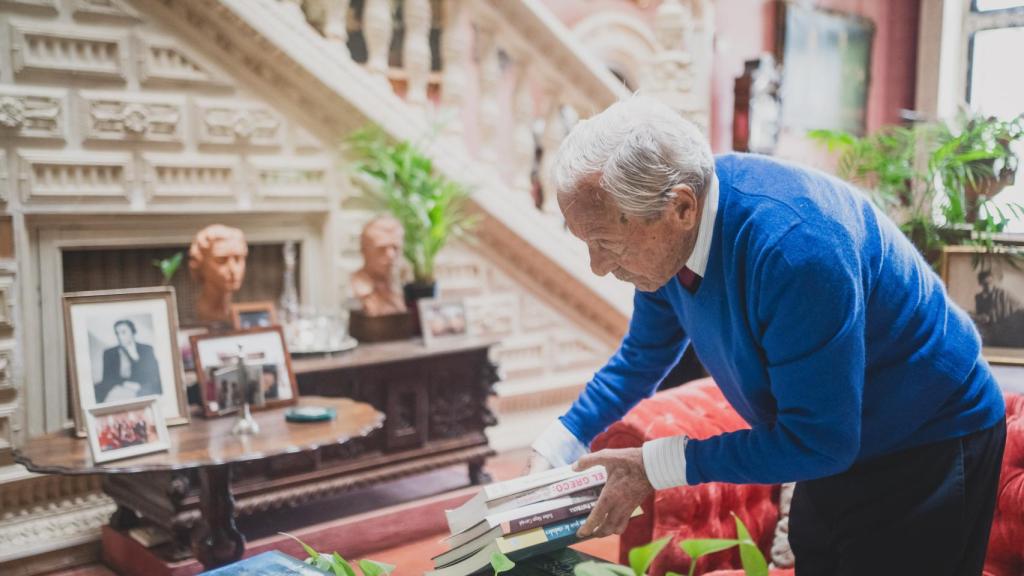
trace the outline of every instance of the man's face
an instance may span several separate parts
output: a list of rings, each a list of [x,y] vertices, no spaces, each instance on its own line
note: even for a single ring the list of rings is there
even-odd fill
[[[378,230],[369,236],[369,241],[364,254],[364,265],[373,276],[383,278],[389,276],[393,270],[402,248],[402,236],[398,233],[385,230]]]
[[[990,274],[983,277],[980,282],[982,291],[986,293],[991,291],[994,286],[994,276]]]
[[[236,292],[240,289],[244,279],[246,263],[247,249],[244,243],[240,240],[232,238],[226,238],[215,242],[203,263],[203,280],[222,292]]]
[[[126,324],[116,324],[115,331],[119,344],[126,347],[134,344],[135,340],[134,335],[130,327]]]
[[[679,271],[692,251],[695,240],[699,213],[695,197],[690,189],[684,185],[677,190],[678,198],[670,202],[663,213],[655,218],[626,215],[597,187],[595,178],[575,192],[559,196],[558,201],[570,232],[587,244],[593,273],[601,277],[610,273],[620,280],[633,284],[639,291],[652,292],[664,285]]]

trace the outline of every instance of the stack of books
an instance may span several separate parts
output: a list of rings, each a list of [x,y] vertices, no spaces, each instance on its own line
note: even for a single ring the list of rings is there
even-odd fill
[[[427,576],[463,576],[490,568],[492,557],[498,552],[516,561],[563,548],[578,541],[576,534],[595,505],[607,478],[605,468],[598,466],[577,472],[566,466],[486,486],[476,495],[459,508],[446,511],[450,536],[444,540],[447,551],[433,558],[435,568]]]

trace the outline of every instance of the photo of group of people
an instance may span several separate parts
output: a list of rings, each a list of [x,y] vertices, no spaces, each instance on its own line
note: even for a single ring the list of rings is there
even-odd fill
[[[151,438],[157,438],[156,424],[146,417],[146,409],[128,411],[119,414],[106,416],[100,419],[97,435],[100,451],[105,452],[134,446],[147,444]]]
[[[425,345],[429,346],[440,340],[464,337],[468,335],[469,327],[466,306],[464,300],[448,299],[423,299],[418,301],[418,308],[424,341]]]

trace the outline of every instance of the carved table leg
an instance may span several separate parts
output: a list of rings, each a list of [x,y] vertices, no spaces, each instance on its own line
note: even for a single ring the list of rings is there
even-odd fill
[[[226,465],[199,468],[200,488],[200,507],[203,521],[198,523],[193,541],[195,555],[204,567],[208,569],[228,564],[238,560],[242,557],[245,547],[245,538],[237,529],[234,518],[234,500],[230,490],[230,468]]]
[[[475,460],[468,463],[469,478],[472,485],[486,484],[492,482],[492,478],[488,473],[483,470],[484,460]]]

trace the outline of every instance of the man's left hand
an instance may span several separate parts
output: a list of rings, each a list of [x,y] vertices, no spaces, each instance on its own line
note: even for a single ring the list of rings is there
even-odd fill
[[[582,538],[591,536],[602,537],[624,532],[632,513],[654,490],[647,478],[642,456],[642,448],[627,448],[623,449],[606,449],[581,457],[574,467],[578,471],[598,465],[603,465],[606,469],[608,478],[597,503],[590,513],[584,525],[578,530],[577,535]]]

